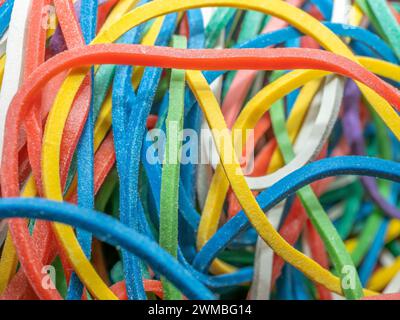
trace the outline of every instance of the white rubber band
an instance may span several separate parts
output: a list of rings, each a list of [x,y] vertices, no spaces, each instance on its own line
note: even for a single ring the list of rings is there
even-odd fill
[[[390,250],[384,249],[380,256],[379,261],[382,266],[383,267],[387,267],[391,266],[395,263],[395,259],[394,255],[389,251]]]
[[[327,212],[328,215],[331,221],[334,221],[338,219],[343,216],[345,204],[344,202],[339,202],[341,203],[336,204],[330,208]]]
[[[398,293],[400,292],[400,273],[399,271],[396,275],[390,282],[386,287],[383,292],[383,294]]]
[[[272,264],[274,252],[264,241],[261,237],[258,237],[256,247],[253,279],[249,294],[249,298],[253,300],[270,300],[270,293],[272,289]],[[283,213],[285,200],[268,212],[268,218],[271,223],[276,230],[278,228]]]
[[[8,31],[6,31],[2,38],[0,40],[0,59],[6,52],[7,41],[8,35]]]

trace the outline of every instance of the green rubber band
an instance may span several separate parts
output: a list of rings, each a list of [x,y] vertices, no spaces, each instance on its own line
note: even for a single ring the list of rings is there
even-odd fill
[[[108,202],[113,194],[114,190],[118,183],[118,175],[116,170],[115,168],[111,170],[97,194],[95,200],[95,209],[101,212],[105,212],[106,207]]]
[[[370,21],[370,22],[378,34],[382,36],[383,34],[383,30],[382,32],[381,27],[377,20],[377,19],[373,13],[372,13],[371,9],[368,5],[366,1],[367,0],[355,0],[356,4],[359,6],[363,13],[367,16]]]
[[[206,37],[206,48],[213,48],[217,42],[220,35],[222,31],[226,26],[230,20],[236,13],[237,9],[231,8],[227,8],[223,7],[217,9],[214,13],[209,23],[206,27],[205,31]]]
[[[306,210],[311,221],[316,228],[324,243],[335,269],[342,279],[348,275],[344,271],[351,267],[354,271],[354,286],[347,287],[343,287],[343,293],[347,299],[359,299],[363,297],[363,293],[361,283],[352,260],[349,254],[346,250],[345,246],[336,229],[333,225],[320,203],[317,197],[310,186],[306,186],[299,190],[297,194]],[[285,116],[283,100],[280,100],[273,105],[270,110],[271,121],[274,133],[285,163],[290,162],[295,156],[294,152],[285,123]],[[280,73],[274,72],[272,78],[276,77]]]
[[[320,202],[324,204],[333,204],[338,202],[342,200],[348,196],[353,190],[354,186],[354,185],[359,182],[353,182],[345,186],[337,188],[337,189],[330,190],[324,193],[320,198]]]
[[[393,15],[386,1],[382,0],[366,0],[367,5],[370,7],[372,13],[375,17],[376,21],[380,28],[380,30],[383,34],[382,35],[389,43],[398,58],[400,59],[400,27],[397,21]]]
[[[58,255],[52,263],[52,265],[55,269],[55,275],[56,277],[55,282],[56,288],[62,297],[65,298],[67,294],[67,289],[68,289],[64,272],[64,269],[60,259]]]
[[[400,256],[400,242],[396,240],[394,240],[387,244],[387,247],[390,252],[395,256]]]
[[[227,49],[228,48],[234,46],[236,42],[234,39],[234,37],[236,33],[236,28],[237,28],[243,14],[243,10],[237,10],[234,16],[233,20],[232,25],[230,28],[229,33],[226,33],[226,37],[225,41]],[[240,28],[242,28],[241,25]]]
[[[171,73],[169,103],[169,107],[166,122],[166,145],[162,173],[160,203],[160,233],[159,238],[160,246],[162,247],[173,256],[177,257],[178,241],[178,201],[181,151],[184,110],[185,70],[173,69]],[[176,300],[182,298],[181,294],[172,284],[162,277],[162,281],[164,292],[164,299],[169,300]],[[172,42],[173,47],[178,48],[185,49],[187,46],[185,37],[178,36],[174,36]]]
[[[349,236],[352,229],[358,213],[360,208],[361,203],[363,194],[363,190],[360,184],[356,183],[357,184],[352,184],[352,188],[347,195],[350,195],[347,200],[345,204],[344,213],[341,220],[337,225],[337,229],[338,233],[343,240]]]
[[[265,16],[264,14],[259,12],[253,11],[248,11],[245,15],[241,28],[241,30],[238,36],[238,43],[242,43],[247,41],[255,37],[261,30],[262,24],[264,20]]]
[[[110,209],[109,210],[114,218],[119,219],[119,214],[120,192],[119,185],[117,185],[114,190],[111,197],[109,202],[108,202],[107,206],[110,205]]]
[[[381,215],[379,211],[375,210],[368,218],[362,231],[358,239],[357,244],[353,251],[352,250],[351,256],[353,261],[356,266],[360,265],[364,257],[367,253],[378,231],[382,219]]]
[[[253,265],[254,261],[254,252],[245,250],[237,250],[233,251],[225,250],[218,255],[218,258],[222,260],[227,263],[239,266],[248,266]]]

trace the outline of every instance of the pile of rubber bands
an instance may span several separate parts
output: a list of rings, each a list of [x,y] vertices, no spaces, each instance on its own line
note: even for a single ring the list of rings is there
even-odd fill
[[[0,299],[146,299],[153,300],[192,299],[319,300],[350,299],[400,299],[400,91],[400,1],[371,0],[0,0],[0,142],[1,156],[0,243]]]

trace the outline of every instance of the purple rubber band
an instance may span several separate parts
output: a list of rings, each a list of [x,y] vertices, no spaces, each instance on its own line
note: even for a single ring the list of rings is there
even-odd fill
[[[342,121],[344,134],[348,142],[352,152],[356,155],[365,155],[365,147],[360,119],[359,104],[361,97],[361,93],[355,83],[349,80],[346,85],[343,101],[344,103],[344,112]],[[379,192],[375,178],[369,177],[360,177],[362,184],[371,200],[387,215],[393,218],[400,218],[400,211],[393,205],[388,202]]]

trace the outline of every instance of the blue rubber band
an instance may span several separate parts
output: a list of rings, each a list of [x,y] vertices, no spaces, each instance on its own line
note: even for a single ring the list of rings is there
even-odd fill
[[[119,173],[121,186],[120,217],[122,223],[142,233],[148,233],[148,228],[141,202],[138,187],[139,167],[140,159],[136,159],[138,153],[140,158],[141,145],[143,140],[146,120],[147,120],[161,74],[161,69],[157,68],[146,68],[143,75],[136,97],[132,99],[132,105],[125,109],[118,112],[119,116],[123,115],[124,119],[115,119],[116,112],[113,112],[113,121],[118,121],[119,125],[124,123],[123,127],[119,128],[113,124],[114,130],[124,128],[126,132],[120,132],[117,137],[124,135],[123,139],[119,138],[117,142],[125,144],[119,148]],[[128,297],[130,299],[146,299],[142,281],[142,273],[140,262],[123,249],[122,254]],[[166,16],[155,45],[167,45],[172,34],[175,28],[176,18],[176,14]],[[128,88],[128,83],[124,83],[122,89],[124,94]],[[121,153],[121,149],[126,149],[127,151]],[[134,97],[131,91],[129,96]]]
[[[9,25],[14,4],[14,0],[7,0],[0,8],[0,38],[3,37],[8,28]]]
[[[214,299],[214,295],[210,291],[179,263],[155,242],[119,222],[115,219],[102,213],[89,209],[83,208],[64,202],[49,201],[49,200],[37,198],[33,199],[29,198],[8,198],[0,200],[0,218],[24,218],[54,221],[70,225],[76,228],[83,229],[91,233],[100,240],[114,246],[119,246],[144,260],[156,271],[166,277],[170,281],[190,299]]]
[[[83,131],[77,146],[77,161],[78,191],[78,205],[90,209],[94,208],[94,130],[93,107],[94,71],[92,67],[90,71],[91,83],[91,96],[89,108],[88,117],[84,126]],[[97,20],[98,0],[81,0],[80,15],[80,23],[85,43],[89,44],[96,35]],[[67,299],[79,300],[82,296],[83,290],[83,285],[78,276],[73,271],[67,293]],[[91,256],[92,235],[86,231],[78,229],[76,232],[78,241],[81,246],[83,251],[89,260]]]

